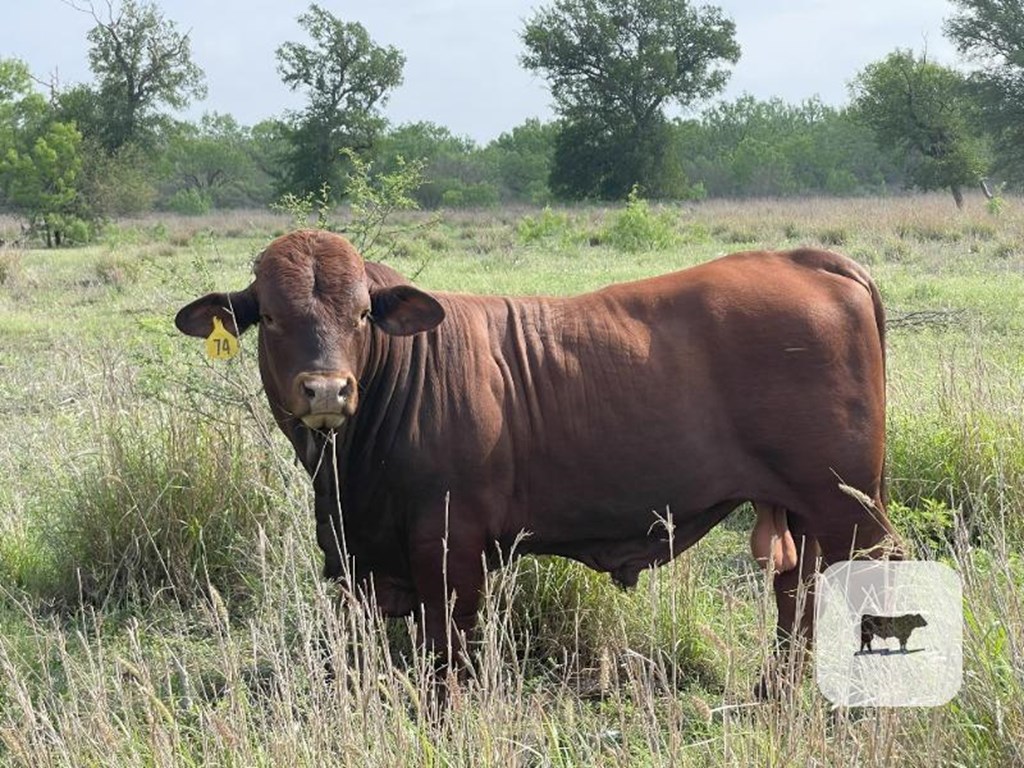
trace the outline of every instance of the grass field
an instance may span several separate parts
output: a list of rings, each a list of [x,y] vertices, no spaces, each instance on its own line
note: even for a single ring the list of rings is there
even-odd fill
[[[173,312],[203,291],[244,287],[253,257],[272,236],[290,228],[286,217],[253,211],[205,218],[158,217],[118,223],[93,247],[71,250],[0,249],[0,475],[0,763],[15,765],[376,765],[383,766],[1024,765],[1024,200],[1010,198],[997,214],[972,199],[963,213],[939,196],[877,200],[717,201],[672,208],[516,210],[405,216],[400,231],[373,251],[425,288],[496,293],[566,294],[679,268],[745,248],[823,245],[845,252],[870,267],[889,310],[889,478],[894,522],[918,554],[956,567],[964,581],[965,684],[953,702],[934,709],[832,709],[809,676],[779,703],[757,704],[749,696],[775,632],[773,595],[746,548],[752,516],[742,509],[671,565],[643,576],[637,590],[622,594],[608,579],[567,561],[524,559],[490,578],[478,653],[470,676],[454,693],[447,717],[433,721],[424,709],[431,679],[406,622],[384,622],[319,580],[308,484],[262,400],[250,336],[236,361],[209,363],[198,342],[175,333]],[[0,238],[17,231],[17,223],[0,219]],[[323,667],[329,655],[339,675],[330,681]]]

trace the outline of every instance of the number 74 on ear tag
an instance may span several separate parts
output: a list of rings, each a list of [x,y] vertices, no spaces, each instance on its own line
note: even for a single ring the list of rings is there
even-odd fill
[[[219,317],[213,317],[213,329],[210,335],[205,339],[205,347],[208,357],[217,360],[225,360],[233,357],[239,352],[239,344],[237,338],[224,327]]]

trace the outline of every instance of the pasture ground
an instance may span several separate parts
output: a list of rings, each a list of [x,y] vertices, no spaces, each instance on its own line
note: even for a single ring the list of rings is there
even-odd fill
[[[270,421],[254,367],[252,337],[230,364],[206,362],[199,342],[177,335],[171,322],[177,307],[206,291],[243,287],[255,252],[290,226],[286,217],[250,211],[197,219],[159,216],[112,225],[100,244],[75,250],[0,249],[0,629],[0,764],[33,766],[130,765],[574,766],[665,765],[1021,765],[1024,757],[1024,200],[1010,198],[998,213],[971,199],[964,213],[940,196],[876,200],[718,201],[682,207],[523,209],[408,217],[371,252],[428,288],[477,292],[567,294],[682,267],[739,249],[820,244],[843,251],[870,267],[889,311],[889,479],[892,519],[920,555],[951,564],[965,580],[965,674],[960,695],[935,709],[831,709],[808,676],[778,703],[757,705],[749,696],[774,632],[774,600],[747,547],[751,513],[741,509],[672,565],[644,575],[637,590],[621,594],[605,576],[560,559],[525,559],[490,578],[474,674],[454,693],[448,717],[434,722],[425,710],[430,676],[404,622],[383,622],[319,581],[308,484]],[[323,668],[328,653],[338,674],[330,681]]]

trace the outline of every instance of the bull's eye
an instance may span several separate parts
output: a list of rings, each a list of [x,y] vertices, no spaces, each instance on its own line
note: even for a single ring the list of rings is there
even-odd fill
[[[274,320],[272,316],[268,314],[263,314],[260,316],[261,322],[265,325],[270,326],[274,325]]]

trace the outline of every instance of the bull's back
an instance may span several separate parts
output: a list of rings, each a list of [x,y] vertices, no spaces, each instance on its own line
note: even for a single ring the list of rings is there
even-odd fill
[[[506,462],[510,495],[531,512],[530,527],[535,530],[550,518],[562,525],[574,515],[598,533],[603,519],[619,535],[624,512],[665,508],[702,510],[727,498],[752,499],[769,495],[786,474],[817,466],[824,481],[834,482],[832,471],[848,472],[853,484],[880,469],[881,456],[868,467],[855,466],[865,447],[882,443],[884,372],[870,285],[854,263],[834,254],[803,252],[737,254],[672,274],[614,286],[575,298],[472,298],[449,314],[469,324],[472,387],[499,413],[500,429],[488,436],[491,461]],[[650,525],[649,514],[637,515],[638,528]]]

